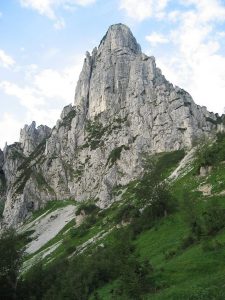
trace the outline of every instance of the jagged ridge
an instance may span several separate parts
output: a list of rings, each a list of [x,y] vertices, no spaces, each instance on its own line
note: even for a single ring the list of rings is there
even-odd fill
[[[126,184],[131,180],[138,177],[142,172],[142,154],[168,151],[191,147],[194,141],[202,136],[213,137],[218,129],[223,130],[223,126],[218,116],[195,104],[188,93],[168,82],[156,66],[154,57],[149,57],[142,53],[140,47],[128,27],[122,24],[117,24],[110,27],[98,48],[94,49],[91,55],[87,52],[83,67],[76,89],[74,106],[68,106],[64,108],[60,119],[52,130],[50,136],[47,128],[42,128],[39,141],[47,139],[42,150],[34,159],[24,157],[34,149],[33,143],[27,143],[28,139],[21,138],[22,143],[14,147],[19,154],[17,158],[9,156],[9,148],[5,149],[3,169],[7,180],[7,197],[4,214],[4,220],[6,224],[15,226],[34,210],[40,208],[48,201],[72,198],[81,201],[87,199],[95,199],[99,206],[104,207],[116,200],[112,190],[117,186]],[[25,179],[21,190],[16,189],[15,184],[22,175]],[[27,169],[20,166],[29,159],[29,174],[25,175]],[[22,132],[33,132],[33,124],[30,129]]]

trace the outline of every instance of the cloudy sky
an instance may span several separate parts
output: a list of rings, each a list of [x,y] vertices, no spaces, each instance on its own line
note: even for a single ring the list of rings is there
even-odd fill
[[[210,111],[223,113],[225,105],[225,0],[219,0],[85,0],[0,0],[0,147],[4,146],[5,142],[11,143],[18,140],[20,127],[36,119],[37,125],[44,124],[53,126],[58,118],[63,107],[73,101],[75,87],[83,61],[86,50],[91,51],[99,42],[105,33],[109,25],[116,23],[125,23],[130,27],[145,53],[156,57],[157,65],[161,68],[163,73],[173,84],[178,85],[189,92],[197,104],[207,106]]]

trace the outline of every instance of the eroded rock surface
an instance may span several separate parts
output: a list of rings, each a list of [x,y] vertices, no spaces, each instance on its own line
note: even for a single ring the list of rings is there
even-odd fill
[[[143,54],[140,47],[128,27],[121,24],[111,26],[98,47],[93,50],[91,54],[87,52],[82,71],[76,88],[74,106],[70,105],[65,108],[48,138],[43,140],[43,136],[47,137],[49,129],[38,130],[43,141],[38,147],[34,138],[34,123],[29,127],[25,127],[21,133],[21,151],[25,157],[20,165],[18,161],[5,163],[9,185],[4,216],[6,224],[16,226],[34,210],[43,206],[45,202],[54,199],[58,200],[71,198],[81,201],[87,199],[96,199],[99,206],[104,207],[115,201],[113,190],[118,185],[123,185],[136,178],[143,172],[142,161],[143,154],[175,150],[183,148],[191,148],[194,141],[204,135],[208,137],[214,136],[217,130],[218,116],[195,104],[191,96],[185,91],[167,81],[156,64],[154,57]]]
[[[32,125],[25,125],[23,129],[21,129],[20,134],[20,141],[21,145],[24,155],[29,156],[36,148],[42,141],[50,136],[51,129],[47,126],[41,125],[36,128],[36,124],[34,121],[30,124]]]

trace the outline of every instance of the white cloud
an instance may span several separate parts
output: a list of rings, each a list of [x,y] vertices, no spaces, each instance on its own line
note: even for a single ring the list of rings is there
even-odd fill
[[[168,79],[175,84],[187,90],[198,104],[207,106],[209,110],[222,113],[225,105],[224,97],[225,93],[225,56],[222,50],[223,33],[217,30],[217,26],[218,22],[225,22],[225,7],[218,0],[204,0],[200,1],[194,0],[184,0],[184,10],[174,12],[174,11],[167,13],[168,22],[176,22],[175,29],[168,31],[168,37],[173,47],[167,57],[166,53],[157,60],[160,67]]]
[[[59,18],[59,20],[58,18],[54,24],[54,28],[58,30],[62,30],[61,29],[65,28],[66,24],[65,26],[65,21],[61,18]]]
[[[17,85],[19,84],[13,82],[5,81],[0,82],[0,89],[4,91],[8,95],[15,96],[20,100],[20,104],[27,108],[27,109],[31,110],[35,107],[45,106],[48,102],[52,101],[54,102],[56,98],[61,99],[62,103],[67,103],[72,101],[74,94],[74,88],[80,72],[83,63],[81,54],[74,58],[74,63],[69,67],[67,67],[61,70],[51,69],[46,69],[40,70],[37,65],[34,64],[27,66],[24,76],[24,81],[28,83],[23,86]]]
[[[35,75],[33,79],[34,81],[34,87],[43,95],[48,98],[51,98],[58,97],[65,100],[65,103],[71,100],[73,96],[75,84],[78,75],[81,68],[81,64],[78,64],[77,66],[65,68],[62,72],[60,72],[56,70],[50,69],[46,69],[42,71]]]
[[[54,27],[57,29],[61,29],[65,27],[65,22],[62,18],[57,16],[56,14],[56,10],[62,8],[66,10],[73,10],[78,6],[87,6],[93,4],[97,0],[20,0],[20,3],[22,7],[29,8],[36,11],[40,14],[47,17],[52,20],[54,21]]]
[[[164,11],[169,1],[170,0],[160,0],[156,1],[152,0],[120,0],[120,8],[121,10],[125,10],[128,16],[136,20],[137,21],[142,21],[148,18],[153,17],[162,18],[164,15]]]
[[[15,82],[5,81],[0,82],[0,89],[5,95],[10,96],[17,100],[22,107],[25,114],[24,119],[24,123],[31,123],[34,119],[39,124],[44,124],[52,127],[56,122],[60,115],[62,108],[69,103],[73,103],[74,93],[76,82],[80,73],[83,61],[80,55],[74,58],[74,63],[70,66],[61,70],[47,69],[40,70],[36,65],[31,65],[27,67],[25,74],[23,74],[26,84],[22,86]],[[5,139],[9,142],[18,140],[19,136],[18,133],[20,128],[24,125],[17,118],[17,116],[13,116],[6,114],[0,121],[0,128],[7,128],[6,125],[10,123],[10,129],[8,133],[0,132],[0,145],[3,146]],[[14,122],[10,122],[13,118]]]
[[[191,4],[195,5],[196,9],[197,9],[198,17],[200,21],[205,22],[216,20],[222,20],[223,22],[225,15],[225,7],[222,5],[220,1],[216,0],[200,0],[202,1],[196,0],[185,0],[185,4]]]
[[[23,125],[23,124],[15,118],[17,117],[13,115],[5,112],[1,120],[0,121],[0,148],[3,149],[7,140],[8,145],[9,144],[13,143],[19,139],[19,135],[20,129]]]
[[[169,12],[167,16],[168,20],[174,22],[178,21],[179,18],[181,14],[180,11],[176,10],[172,10],[174,11]]]
[[[164,35],[154,32],[153,33],[147,36],[146,35],[146,40],[149,41],[152,46],[156,46],[158,44],[164,44],[169,42],[169,41]]]
[[[20,0],[21,5],[26,8],[30,8],[37,11],[42,15],[44,15],[51,19],[55,19],[56,18],[53,7],[54,3],[53,5],[54,2],[50,0]]]
[[[0,66],[5,67],[3,68],[8,68],[13,66],[15,63],[14,59],[9,55],[4,52],[4,50],[0,49]]]

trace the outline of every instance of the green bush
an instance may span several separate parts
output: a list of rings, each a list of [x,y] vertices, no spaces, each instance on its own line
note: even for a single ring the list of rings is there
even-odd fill
[[[204,252],[215,251],[216,251],[222,248],[224,246],[217,240],[211,240],[207,238],[208,239],[204,239],[202,242],[202,249]]]
[[[202,166],[214,166],[221,162],[225,160],[225,133],[219,133],[218,132],[216,141],[213,143],[209,141],[207,141],[203,142],[202,145],[199,146],[199,150],[197,152],[198,160],[197,158],[199,168]]]
[[[217,200],[213,200],[208,202],[206,207],[202,214],[204,226],[205,234],[208,235],[214,235],[219,231],[224,228],[225,228],[225,210]]]
[[[44,268],[40,265],[31,270],[20,284],[20,296],[18,299],[25,300],[32,299],[41,300],[54,299],[58,300],[65,299],[84,300],[89,299],[90,295],[100,287],[114,280],[119,281],[119,286],[115,288],[115,295],[122,294],[123,299],[141,299],[142,295],[150,291],[154,287],[153,270],[149,263],[139,261],[130,240],[130,235],[127,230],[122,229],[114,231],[110,242],[106,243],[103,247],[93,250],[92,255],[80,255],[69,261],[63,260]]]
[[[102,123],[97,119],[93,120],[95,121],[88,120],[86,123],[85,129],[87,133],[87,139],[86,137],[87,143],[87,145],[90,145],[91,150],[95,150],[97,148],[102,145],[103,141],[101,141],[101,139],[105,133],[107,131],[108,127],[104,127]]]
[[[78,208],[76,212],[76,215],[80,215],[82,211],[86,214],[84,215],[89,215],[95,213],[97,213],[100,209],[96,204],[92,203],[81,203]]]
[[[97,221],[97,217],[92,214],[88,216],[87,216],[83,222],[79,227],[74,227],[76,228],[71,229],[70,234],[72,238],[77,237],[81,237],[88,233],[88,231]]]
[[[189,234],[182,239],[180,247],[181,250],[184,250],[193,245],[197,240],[195,236],[190,233],[191,234]]]
[[[184,249],[188,247],[194,243],[211,236],[217,235],[216,234],[225,227],[225,219],[224,217],[225,213],[225,209],[218,200],[211,199],[202,207],[196,202],[200,200],[195,199],[194,195],[187,191],[184,192],[183,201],[181,204],[181,210],[183,214],[184,221],[186,222],[189,232],[186,237],[182,241],[181,248]]]
[[[167,250],[164,254],[164,258],[167,260],[168,260],[174,257],[177,253],[177,249],[171,249]]]
[[[17,295],[17,284],[19,273],[20,268],[22,264],[23,247],[24,238],[17,235],[14,230],[8,230],[1,234],[0,241],[0,281],[1,293],[0,297],[5,300],[16,299]]]
[[[176,300],[220,300],[224,300],[224,286],[220,286],[202,287],[190,286],[187,290],[183,291],[178,291],[174,293],[173,294],[171,299]]]
[[[129,150],[129,147],[124,145],[121,146],[116,148],[112,150],[108,157],[106,165],[110,164],[110,167],[112,167],[115,162],[120,159],[122,150],[124,149],[125,150]]]
[[[71,110],[63,119],[59,126],[59,128],[62,127],[70,127],[67,129],[71,130],[71,123],[73,119],[76,115],[76,111],[75,110]]]
[[[187,237],[187,241],[183,241],[184,246],[186,242],[188,244],[192,242],[198,241],[204,234],[203,222],[202,217],[202,213],[200,210],[198,203],[197,204],[198,199],[195,198],[195,195],[190,192],[186,190],[184,190],[183,195],[183,200],[180,205],[183,216],[183,218],[186,223],[189,230],[188,236]]]
[[[131,221],[131,220],[140,216],[140,212],[139,212],[138,208],[131,204],[127,204],[123,206],[122,206],[118,211],[115,217],[115,222],[118,223],[123,222],[121,221],[127,222]]]

